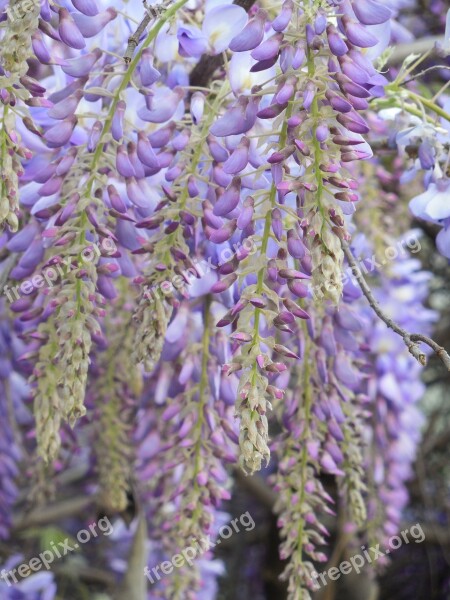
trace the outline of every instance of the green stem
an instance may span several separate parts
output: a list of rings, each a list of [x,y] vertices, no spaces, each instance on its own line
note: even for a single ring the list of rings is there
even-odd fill
[[[155,38],[166,22],[181,8],[186,4],[188,0],[180,0],[162,14],[158,22],[150,31],[140,48],[135,55],[123,77],[122,81],[115,93],[104,126],[102,133],[102,139],[99,143],[95,151],[90,168],[91,175],[87,183],[86,196],[88,197],[92,194],[92,189],[95,179],[98,166],[98,162],[103,152],[103,147],[105,143],[105,138],[110,131],[112,123],[121,94],[128,86],[140,60],[144,49],[148,47]]]
[[[304,413],[305,427],[303,435],[303,442],[300,471],[300,498],[298,503],[300,516],[297,539],[297,545],[300,556],[302,556],[303,540],[304,526],[305,522],[302,513],[302,508],[305,502],[306,492],[305,488],[307,476],[307,470],[308,452],[306,444],[311,416],[311,404],[312,398],[310,382],[310,364],[308,359],[310,346],[307,332],[305,331],[306,336],[305,357],[303,371],[304,408]]]
[[[317,138],[316,134],[319,123],[320,112],[319,114],[318,96],[315,93],[311,108],[311,114],[313,119],[312,136],[312,140],[314,152],[314,172],[317,186],[316,199],[319,210],[325,222],[325,218],[322,203],[322,196],[324,189],[323,177],[320,167],[322,153],[320,143]],[[314,57],[310,49],[308,47],[307,56],[307,63],[308,75],[311,79],[315,79],[315,68]]]
[[[271,213],[275,205],[277,189],[274,183],[272,184],[269,196],[270,207],[267,211],[265,218],[264,231],[263,231],[261,247],[261,255],[266,255],[267,250],[270,237],[270,233],[272,217]],[[289,101],[279,140],[279,147],[282,148],[285,146],[287,137],[287,120],[291,117],[293,109],[293,103]],[[260,341],[259,330],[261,308],[255,308],[254,321],[254,331],[252,343],[249,354]],[[266,267],[262,267],[258,272],[256,289],[255,293],[257,296],[261,294],[264,288],[264,278]],[[257,375],[257,365],[255,360],[252,371],[252,380],[254,386]]]
[[[409,90],[408,91],[409,96],[414,100],[420,103],[436,114],[443,118],[449,122],[450,122],[450,114],[445,111],[438,105],[434,102],[415,93]]]
[[[195,496],[199,493],[199,486],[197,478],[200,471],[202,440],[202,430],[204,422],[204,408],[207,403],[209,350],[211,322],[211,316],[210,312],[211,302],[211,296],[207,295],[205,301],[203,313],[204,317],[202,343],[202,354],[201,375],[200,379],[198,407],[197,422],[194,431],[194,438],[196,441],[193,454],[194,458],[194,466],[193,483]],[[202,510],[202,507],[199,502],[194,511],[192,519],[194,524]]]

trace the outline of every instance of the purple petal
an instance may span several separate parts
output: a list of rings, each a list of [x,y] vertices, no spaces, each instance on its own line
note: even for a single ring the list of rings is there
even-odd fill
[[[346,35],[349,41],[356,46],[362,48],[366,48],[378,45],[378,39],[368,31],[365,27],[358,23],[354,21],[346,15],[342,16],[342,21]]]
[[[234,177],[230,185],[214,206],[213,211],[214,215],[219,216],[224,216],[231,212],[238,204],[240,199],[241,181],[239,177]]]
[[[266,11],[259,9],[254,18],[249,21],[240,34],[233,38],[230,43],[229,49],[235,52],[239,52],[252,50],[258,46],[262,41],[264,37],[265,25],[267,19],[267,15]]]
[[[76,49],[81,49],[85,48],[86,44],[83,36],[73,19],[72,16],[67,9],[61,8],[59,10],[59,25],[58,30],[61,40],[70,47]]]
[[[71,0],[74,7],[79,11],[85,15],[90,16],[96,16],[99,12],[95,2],[95,0]]]
[[[364,25],[372,25],[384,23],[390,19],[392,15],[391,9],[373,0],[357,0],[352,2],[352,7],[355,14],[359,21]]]
[[[107,10],[93,17],[77,13],[73,13],[74,20],[80,31],[84,37],[89,38],[96,36],[109,22],[116,18],[118,12],[113,8],[108,8]]]

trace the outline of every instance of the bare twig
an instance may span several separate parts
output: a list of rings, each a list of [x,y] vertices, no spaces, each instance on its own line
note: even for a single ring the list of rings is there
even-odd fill
[[[240,469],[234,469],[234,475],[237,482],[242,488],[256,498],[263,505],[272,511],[276,500],[276,494],[267,484],[262,478],[261,476],[255,475],[251,477],[245,476]]]
[[[433,65],[423,70],[404,81],[402,81],[400,85],[403,86],[412,81],[421,77],[427,73],[432,71],[441,69],[442,70],[450,70],[450,66],[442,65]]]
[[[215,71],[223,65],[224,60],[222,54],[212,56],[205,54],[201,58],[190,74],[190,85],[198,87],[206,87]],[[255,2],[255,0],[235,0],[233,4],[240,6],[248,12]]]
[[[51,504],[22,516],[14,519],[13,525],[15,532],[33,527],[40,527],[72,516],[86,511],[89,506],[94,503],[95,499],[83,496],[79,496],[62,501],[56,504]]]
[[[377,315],[385,324],[402,338],[409,351],[420,364],[426,365],[427,359],[425,354],[420,350],[418,342],[428,345],[437,355],[450,372],[450,357],[444,348],[440,346],[432,339],[422,334],[411,334],[401,327],[384,313],[374,296],[353,256],[348,244],[342,240],[342,247],[353,274],[356,278],[361,289],[364,295]]]
[[[443,43],[444,39],[443,36],[432,36],[426,38],[417,40],[413,42],[397,45],[388,59],[388,66],[402,63],[410,54],[421,54],[429,50],[437,43]]]
[[[136,30],[135,33],[128,38],[128,44],[123,58],[127,65],[131,62],[136,48],[146,28],[150,22],[166,10],[166,6],[171,0],[165,1],[163,5],[154,7],[148,6],[146,0],[142,0],[146,13]]]

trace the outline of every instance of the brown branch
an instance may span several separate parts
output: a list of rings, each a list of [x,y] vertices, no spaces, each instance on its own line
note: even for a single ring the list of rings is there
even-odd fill
[[[399,64],[403,62],[410,54],[422,54],[432,49],[435,44],[444,42],[443,36],[432,36],[422,39],[416,40],[413,42],[397,45],[388,59],[388,66]]]
[[[72,516],[79,513],[85,512],[88,507],[95,502],[95,499],[89,497],[82,496],[67,499],[56,504],[49,504],[44,507],[40,508],[20,517],[15,517],[13,525],[16,532],[30,528],[43,526]]]
[[[276,499],[276,494],[259,475],[254,475],[251,477],[245,476],[240,469],[234,469],[234,476],[236,481],[242,489],[249,493],[268,509],[273,510]]]
[[[190,85],[198,87],[206,87],[213,75],[215,71],[223,65],[224,59],[222,54],[212,56],[204,54],[192,71],[190,75]],[[236,0],[232,3],[241,7],[248,12],[255,2],[255,0]]]
[[[147,4],[146,0],[143,0],[143,5],[146,11],[146,13],[136,30],[128,39],[128,44],[123,58],[127,66],[131,61],[135,51],[146,28],[152,19],[154,19],[166,10],[166,6],[169,2],[166,1],[162,6],[150,7]]]
[[[428,345],[437,355],[450,372],[450,357],[444,348],[440,346],[432,339],[422,334],[411,334],[404,329],[384,313],[374,296],[353,256],[348,244],[342,240],[342,247],[353,274],[356,278],[361,289],[364,295],[377,315],[385,324],[402,338],[409,351],[420,364],[425,366],[427,362],[426,356],[419,348],[418,342]]]

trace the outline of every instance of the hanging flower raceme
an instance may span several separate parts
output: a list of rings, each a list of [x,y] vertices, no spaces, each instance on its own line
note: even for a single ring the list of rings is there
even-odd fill
[[[229,498],[229,477],[222,463],[235,461],[234,443],[238,441],[233,426],[231,408],[236,390],[228,390],[229,382],[224,380],[220,373],[220,363],[229,352],[226,339],[213,335],[213,317],[216,307],[211,304],[211,297],[207,296],[202,302],[201,311],[191,311],[187,301],[181,305],[167,331],[158,375],[152,377],[151,393],[147,402],[151,402],[161,417],[153,423],[145,417],[137,433],[140,444],[139,457],[142,464],[142,476],[150,493],[147,497],[150,520],[158,523],[162,534],[162,547],[166,556],[181,552],[187,540],[200,543],[207,536],[213,536],[217,525],[217,510],[223,500]],[[195,592],[200,585],[198,568],[186,567],[178,570],[166,585],[166,593],[174,598],[196,597]]]

